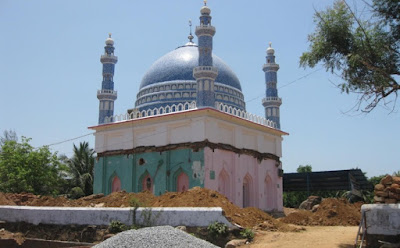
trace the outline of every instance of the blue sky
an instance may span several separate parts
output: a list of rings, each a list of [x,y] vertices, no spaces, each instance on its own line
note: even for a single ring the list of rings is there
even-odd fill
[[[32,144],[36,147],[55,143],[91,133],[86,127],[97,125],[98,109],[97,91],[101,86],[101,64],[99,59],[104,50],[104,42],[110,31],[115,41],[115,53],[119,58],[114,79],[118,97],[115,106],[115,114],[120,114],[133,107],[142,77],[155,60],[177,47],[186,43],[189,30],[188,20],[192,19],[194,26],[198,23],[199,11],[204,1],[198,0],[97,1],[23,1],[1,0],[0,5],[1,54],[0,131],[12,129],[20,135],[32,138]],[[224,60],[235,72],[240,79],[248,111],[263,116],[261,101],[265,88],[262,66],[265,62],[265,51],[271,41],[276,53],[276,60],[280,65],[278,80],[279,94],[283,101],[281,108],[281,128],[291,134],[284,138],[282,159],[285,172],[294,172],[299,165],[311,164],[314,171],[348,169],[358,167],[372,176],[399,171],[400,114],[379,107],[368,115],[360,115],[356,112],[348,112],[356,103],[356,95],[343,94],[331,83],[341,83],[340,77],[329,74],[320,66],[313,69],[299,68],[299,57],[308,47],[307,37],[314,29],[313,17],[314,9],[320,10],[332,4],[333,0],[276,1],[254,0],[245,1],[229,0],[210,0],[208,4],[212,11],[213,23],[217,30],[214,40],[214,53]],[[71,156],[73,142],[88,141],[94,147],[94,137],[90,135],[73,141],[51,146],[52,150]]]

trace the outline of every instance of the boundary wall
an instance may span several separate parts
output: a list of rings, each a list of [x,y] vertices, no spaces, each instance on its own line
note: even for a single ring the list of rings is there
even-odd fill
[[[133,208],[98,208],[76,207],[42,207],[20,206],[0,206],[0,221],[15,222],[25,222],[37,225],[37,224],[76,225],[109,225],[111,221],[116,220],[127,225],[133,225]],[[149,222],[154,226],[166,225],[175,226],[192,226],[205,227],[216,221],[223,223],[232,228],[232,224],[224,217],[222,208],[218,207],[213,207],[209,208],[205,207],[166,207],[162,208],[138,208],[136,211],[136,224],[150,224],[144,222]]]

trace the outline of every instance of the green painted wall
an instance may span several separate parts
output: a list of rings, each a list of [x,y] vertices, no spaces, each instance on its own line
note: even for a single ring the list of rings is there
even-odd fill
[[[143,190],[142,183],[142,179],[147,175],[151,176],[153,184],[153,194],[160,195],[167,191],[176,191],[176,187],[177,177],[181,172],[185,172],[189,178],[189,188],[197,186],[204,187],[204,150],[200,148],[198,152],[194,152],[190,149],[179,149],[171,151],[142,153],[127,155],[117,155],[98,158],[95,164],[94,175],[94,193],[98,193],[111,194],[111,183],[115,175],[121,179],[121,189],[131,192],[140,192]]]

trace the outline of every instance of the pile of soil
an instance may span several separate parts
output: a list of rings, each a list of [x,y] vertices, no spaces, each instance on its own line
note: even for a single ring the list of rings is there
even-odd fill
[[[0,193],[0,205],[47,206],[74,207],[129,207],[131,198],[135,198],[145,207],[220,207],[224,210],[225,215],[231,222],[246,228],[252,228],[258,225],[258,229],[280,231],[290,231],[293,229],[287,225],[278,221],[260,209],[251,207],[247,208],[241,208],[233,204],[223,195],[215,191],[199,187],[195,187],[185,192],[168,192],[160,196],[154,196],[151,192],[129,193],[123,191],[115,192],[106,196],[102,194],[92,195],[75,200],[71,200],[64,197],[38,196],[30,194],[18,194]]]
[[[346,199],[326,198],[321,203],[315,212],[311,212],[306,210],[301,210],[291,213],[285,217],[280,220],[285,223],[292,224],[307,226],[356,226],[360,224],[361,216],[361,212],[360,212],[362,203],[357,203],[353,204],[349,203]]]

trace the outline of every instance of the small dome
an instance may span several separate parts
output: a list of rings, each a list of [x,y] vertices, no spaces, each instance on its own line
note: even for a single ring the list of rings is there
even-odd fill
[[[109,33],[109,37],[106,39],[105,44],[108,45],[114,45],[114,42],[112,38],[111,37],[111,33]]]
[[[107,45],[114,45],[114,42],[112,38],[107,38],[106,42],[104,43]]]
[[[269,43],[269,46],[266,51],[267,53],[267,55],[274,55],[275,51],[272,47],[271,48],[272,43]]]
[[[200,12],[201,12],[202,15],[210,15],[211,11],[211,9],[207,6],[206,5],[202,7]]]

